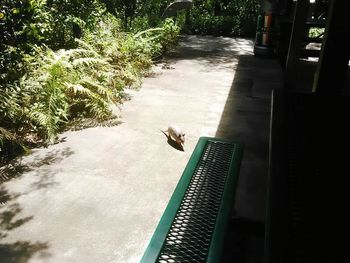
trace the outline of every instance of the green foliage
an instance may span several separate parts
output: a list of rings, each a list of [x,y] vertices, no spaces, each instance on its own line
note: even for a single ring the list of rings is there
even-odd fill
[[[19,78],[23,74],[23,70],[21,60],[24,54],[30,49],[29,44],[37,42],[39,37],[33,24],[34,22],[35,5],[34,1],[23,1],[3,0],[0,6],[0,84],[0,88],[3,83],[11,82]]]
[[[154,28],[139,32],[133,38],[145,48],[147,53],[152,56],[157,56],[164,52],[168,49],[173,47],[177,42],[178,37],[180,33],[180,27],[175,23],[173,19],[168,18],[160,25],[162,26],[158,28]]]
[[[82,23],[79,19],[77,11],[72,11],[65,21],[61,19],[56,9],[51,12],[47,7],[60,1],[35,1],[35,8],[44,12],[40,14],[32,9],[31,18],[34,26],[28,26],[25,22],[20,30],[24,31],[35,28],[36,15],[41,16],[47,31],[38,31],[34,40],[25,44],[8,42],[2,46],[6,52],[0,56],[3,70],[0,92],[0,161],[4,160],[3,156],[10,156],[28,146],[55,142],[58,133],[64,129],[70,122],[85,118],[96,120],[103,123],[113,117],[111,108],[113,104],[122,103],[125,87],[140,87],[142,76],[152,67],[152,59],[173,46],[176,42],[180,29],[172,19],[167,19],[156,28],[142,27],[142,21],[148,21],[147,17],[135,19],[141,22],[135,27],[135,31],[123,32],[123,21],[106,12],[99,4]],[[83,29],[80,38],[74,38],[71,25],[72,20]],[[61,1],[63,14],[67,8],[62,7],[71,5],[66,1]],[[54,38],[55,34],[69,36],[64,39]],[[58,49],[59,45],[66,47]],[[82,18],[84,14],[78,14]]]
[[[0,6],[0,85],[6,83],[11,83],[23,75],[25,71],[23,60],[24,55],[32,52],[34,45],[38,45],[45,44],[53,49],[74,47],[75,43],[74,39],[81,36],[83,32],[86,28],[92,28],[95,24],[96,19],[100,17],[105,11],[103,5],[97,0],[76,0],[72,1],[66,0],[3,0]]]
[[[4,128],[0,127],[0,152],[1,150],[5,144],[6,143],[11,141],[15,141],[16,139],[15,135],[13,134],[8,130]]]
[[[108,11],[115,16],[123,21],[124,30],[128,31],[131,29],[135,30],[135,24],[137,24],[141,26],[139,31],[144,30],[145,28],[158,26],[161,22],[161,15],[164,10],[168,4],[172,2],[172,0],[127,0],[129,1],[121,0],[101,0],[106,6]],[[141,18],[145,24],[141,25],[137,22],[141,21],[138,19]],[[135,23],[134,20],[139,20]]]
[[[118,86],[117,89],[122,89],[127,86],[139,86],[141,76],[152,64],[151,58],[152,52],[148,46],[141,42],[135,41],[132,34],[121,32],[121,21],[110,15],[105,15],[98,23],[98,27],[94,30],[90,31],[86,31],[82,39],[102,56],[107,57],[116,77],[114,83]]]
[[[194,1],[194,7],[191,9],[187,26],[188,30],[192,33],[199,34],[228,35],[247,35],[254,34],[254,32],[246,32],[245,28],[247,28],[251,25],[255,25],[256,18],[258,14],[259,5],[257,0],[198,0]]]
[[[55,142],[58,133],[70,123],[79,119],[88,118],[103,122],[113,117],[110,105],[122,103],[125,87],[139,87],[142,81],[142,77],[150,69],[153,60],[175,45],[184,23],[192,33],[209,34],[240,34],[247,23],[255,20],[258,6],[256,0],[194,0],[194,7],[189,14],[182,11],[176,19],[161,19],[165,9],[172,0],[111,0],[2,0],[0,9],[0,162],[29,146]]]
[[[45,0],[46,4],[43,10],[50,16],[49,22],[52,29],[49,39],[45,43],[53,48],[74,47],[75,45],[74,39],[82,37],[83,31],[87,28],[93,28],[97,19],[105,12],[104,6],[97,0]]]
[[[192,33],[199,34],[227,35],[231,35],[237,33],[239,29],[239,27],[236,22],[235,18],[232,16],[222,16],[216,15],[218,16],[211,15],[205,11],[193,10],[190,15],[190,25],[189,27]]]
[[[28,49],[33,44],[37,44],[44,43],[54,48],[59,47],[68,47],[74,44],[74,38],[79,37],[83,28],[93,25],[95,20],[103,11],[103,6],[96,0],[76,0],[72,1],[66,0],[3,0],[3,4],[0,7],[0,37],[4,40],[4,44],[14,46],[23,45]]]
[[[11,131],[6,129],[2,127],[0,127],[0,165],[1,165],[8,159],[15,156],[15,155],[24,151],[25,151],[25,149],[21,144],[17,137]]]
[[[21,136],[23,132],[27,127],[27,121],[24,115],[24,111],[22,107],[22,103],[21,99],[25,97],[25,93],[19,89],[17,85],[8,85],[10,86],[0,88],[0,164],[5,160],[13,156],[18,152],[22,152],[25,148],[22,143],[22,139]]]
[[[67,50],[63,49],[55,52],[47,47],[37,48],[35,56],[26,58],[30,64],[29,74],[20,80],[20,89],[26,91],[30,94],[27,107],[30,105],[30,110],[26,113],[28,118],[31,122],[32,130],[38,133],[50,142],[54,142],[56,136],[59,131],[65,124],[69,118],[82,117],[92,117],[103,120],[111,116],[110,104],[119,102],[120,100],[113,84],[113,69],[107,58],[102,56],[96,52],[93,47],[80,40],[77,48]]]
[[[318,38],[318,37],[322,38],[325,31],[325,30],[326,29],[322,28],[311,27],[309,30],[309,37],[314,38]]]
[[[2,43],[12,45],[20,43],[24,43],[26,41],[31,41],[35,40],[35,35],[32,36],[32,32],[27,32],[29,31],[23,28],[28,25],[29,26],[33,22],[34,8],[36,4],[32,1],[23,1],[3,0],[0,6],[0,38],[2,41]]]

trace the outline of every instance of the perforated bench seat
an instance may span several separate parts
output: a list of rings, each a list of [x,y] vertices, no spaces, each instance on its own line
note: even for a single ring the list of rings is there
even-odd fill
[[[159,262],[163,263],[172,262],[219,262],[221,257],[224,244],[225,235],[228,225],[233,204],[235,192],[237,185],[243,148],[240,143],[209,137],[201,137],[198,142],[174,192],[157,227],[141,261],[143,263]]]

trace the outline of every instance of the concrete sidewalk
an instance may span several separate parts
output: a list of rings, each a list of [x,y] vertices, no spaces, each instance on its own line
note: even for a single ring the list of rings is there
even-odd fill
[[[140,91],[130,91],[131,99],[122,106],[122,122],[119,126],[93,128],[61,134],[62,142],[44,149],[37,149],[29,156],[23,157],[19,164],[12,169],[16,177],[0,185],[0,195],[3,203],[0,207],[0,262],[53,262],[57,263],[135,262],[139,261],[192,152],[199,136],[218,136],[245,140],[248,145],[247,161],[242,168],[243,174],[251,174],[250,165],[261,173],[257,187],[262,187],[254,198],[246,197],[247,191],[256,191],[249,188],[249,182],[253,177],[243,179],[243,190],[239,190],[240,208],[244,216],[263,221],[264,183],[267,171],[266,165],[251,155],[249,145],[255,141],[245,135],[244,130],[249,129],[249,137],[260,132],[250,125],[247,107],[257,107],[256,115],[263,116],[263,138],[262,147],[267,147],[269,97],[271,86],[257,86],[259,75],[252,78],[248,70],[250,65],[239,58],[254,59],[252,53],[252,41],[243,39],[188,36],[182,40],[180,46],[167,60],[167,66],[158,69],[153,76],[145,79]],[[166,129],[169,124],[176,124],[183,128],[187,137],[185,152],[179,151],[168,144],[160,129]],[[237,103],[241,115],[232,115],[232,103]],[[243,78],[239,79],[235,75],[238,65]],[[259,60],[262,67],[267,63],[276,63]],[[252,204],[258,200],[259,211]],[[271,82],[270,76],[261,77]],[[245,207],[245,201],[253,203]],[[263,162],[268,157],[263,155]]]

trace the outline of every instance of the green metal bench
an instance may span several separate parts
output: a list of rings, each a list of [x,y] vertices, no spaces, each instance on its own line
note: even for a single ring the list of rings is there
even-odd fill
[[[243,149],[241,144],[216,138],[201,137],[198,142],[175,190],[144,254],[141,263],[164,262],[219,262],[220,260],[234,199],[235,191],[238,181],[239,171]]]

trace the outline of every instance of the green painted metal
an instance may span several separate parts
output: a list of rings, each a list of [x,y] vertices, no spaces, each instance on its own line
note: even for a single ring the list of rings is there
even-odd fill
[[[206,262],[209,263],[220,262],[221,257],[224,245],[225,235],[227,232],[228,227],[231,213],[233,207],[235,194],[237,189],[239,173],[241,161],[243,154],[243,148],[242,144],[238,143],[234,143],[235,145],[234,151],[231,158],[231,162],[230,166],[229,173],[222,198],[221,206],[219,210],[220,212],[218,215],[212,238],[207,260]]]
[[[237,184],[242,153],[243,148],[241,144],[221,139],[208,137],[201,137],[198,142],[190,158],[186,167],[162,217],[142,258],[140,263],[145,263],[158,262],[160,253],[161,252],[166,241],[167,236],[171,228],[182,201],[189,186],[194,173],[203,155],[203,153],[209,141],[212,142],[219,142],[234,145],[234,149],[230,159],[229,170],[221,200],[219,212],[216,218],[214,230],[211,239],[206,262],[219,262],[220,256],[222,252],[225,235],[230,216],[229,216],[233,205],[235,190]]]

